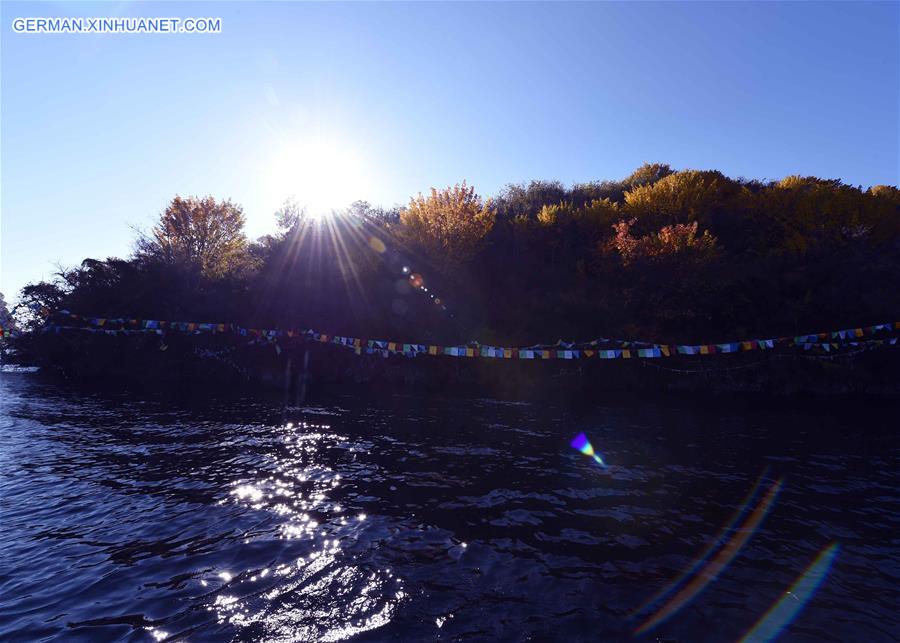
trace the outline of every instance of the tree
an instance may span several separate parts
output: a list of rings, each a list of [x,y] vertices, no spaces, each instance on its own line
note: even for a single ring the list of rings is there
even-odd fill
[[[0,293],[0,330],[7,331],[11,330],[13,326],[13,321],[6,302],[2,293]],[[2,334],[0,334],[0,342],[2,342]]]
[[[876,185],[869,188],[867,192],[870,195],[880,199],[884,199],[890,201],[895,205],[900,206],[900,191],[897,187],[886,185]]]
[[[508,184],[492,202],[492,207],[499,221],[511,221],[518,217],[533,219],[545,205],[557,204],[569,200],[571,196],[560,181],[540,181],[534,180],[526,184]],[[582,191],[593,191],[594,185],[584,185]]]
[[[275,214],[277,226],[281,230],[286,233],[298,226],[307,219],[305,208],[300,207],[295,200],[287,199]]]
[[[773,222],[769,243],[780,252],[802,255],[819,252],[828,255],[847,244],[876,238],[883,240],[895,238],[897,233],[896,209],[892,207],[889,200],[867,195],[857,188],[835,179],[824,179],[812,176],[791,175],[772,185],[759,196],[760,211]]]
[[[222,276],[242,263],[247,243],[243,230],[245,221],[241,207],[229,201],[218,202],[211,196],[201,198],[176,196],[162,214],[159,221],[148,236],[142,236],[138,242],[138,253],[171,264],[197,269],[204,276],[213,277]]]
[[[687,257],[695,259],[705,259],[713,257],[717,253],[716,240],[707,230],[702,235],[697,236],[698,226],[696,221],[689,224],[677,224],[663,227],[656,232],[640,237],[634,237],[631,233],[632,226],[636,223],[635,219],[614,224],[615,236],[610,242],[626,265],[636,261],[681,255],[684,261],[688,261]]]
[[[568,203],[563,202],[556,204],[544,205],[537,215],[537,222],[542,226],[547,227],[557,225],[563,222],[567,222],[574,217],[574,208]]]
[[[623,183],[631,188],[647,185],[651,185],[673,173],[673,169],[667,164],[652,163],[654,164],[645,163],[634,171],[630,176],[623,180]]]
[[[409,206],[400,213],[400,234],[410,242],[431,256],[439,268],[447,272],[455,266],[466,262],[473,258],[483,246],[486,237],[493,227],[496,217],[490,206],[490,202],[485,203],[475,192],[473,188],[464,182],[440,191],[432,187],[430,196],[426,197],[420,194],[411,200]]]
[[[58,283],[41,281],[41,282],[24,286],[20,292],[19,301],[13,312],[13,323],[19,331],[33,332],[43,327],[48,315],[59,309],[67,294],[66,290]]]
[[[710,225],[712,215],[720,211],[727,211],[734,208],[738,199],[741,195],[741,186],[718,171],[698,171],[688,170],[670,174],[652,183],[646,183],[633,188],[625,194],[626,208],[631,215],[637,217],[639,223],[650,218],[651,224],[684,223],[699,221],[702,226]],[[639,173],[645,168],[641,168],[635,174]]]
[[[383,227],[387,227],[399,223],[400,219],[400,210],[396,207],[389,209],[385,209],[381,207],[373,207],[368,201],[358,200],[349,205],[346,211],[347,215],[361,221],[372,222]]]

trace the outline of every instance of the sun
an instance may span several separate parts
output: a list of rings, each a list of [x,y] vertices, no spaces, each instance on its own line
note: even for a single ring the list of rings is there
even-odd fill
[[[272,156],[271,163],[265,175],[266,189],[271,201],[279,204],[290,198],[306,210],[307,214],[315,218],[321,218],[358,200],[366,200],[372,187],[362,154],[353,147],[334,140],[314,138],[280,145]]]

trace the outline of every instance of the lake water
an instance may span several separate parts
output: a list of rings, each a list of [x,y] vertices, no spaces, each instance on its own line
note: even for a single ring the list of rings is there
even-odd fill
[[[779,633],[782,641],[892,641],[900,637],[900,505],[896,406],[858,402],[839,407],[770,408],[763,404],[603,399],[580,407],[407,397],[372,399],[336,396],[288,409],[275,402],[236,398],[191,404],[122,394],[83,394],[46,384],[27,374],[0,375],[0,503],[0,639],[5,641],[64,640],[105,641],[237,641],[603,640],[738,641],[783,597],[782,608],[755,634]],[[569,445],[583,431],[606,462],[606,469]],[[698,561],[696,573],[653,603],[638,609]],[[721,548],[701,557],[720,534]],[[791,588],[806,570],[813,576]]]

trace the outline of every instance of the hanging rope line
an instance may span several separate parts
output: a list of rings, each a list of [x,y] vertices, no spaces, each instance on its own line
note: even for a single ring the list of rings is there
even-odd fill
[[[280,343],[292,340],[340,345],[359,354],[414,357],[422,355],[476,358],[541,360],[546,359],[648,359],[699,356],[766,351],[777,349],[798,349],[808,354],[826,357],[849,354],[888,345],[896,345],[900,329],[900,321],[803,335],[698,344],[665,344],[634,340],[603,338],[579,342],[558,341],[553,344],[540,344],[524,347],[504,347],[483,345],[476,342],[450,346],[401,342],[326,334],[310,329],[254,329],[226,323],[193,322],[85,316],[66,310],[54,312],[44,310],[45,322],[43,332],[79,331],[109,335],[155,334],[163,337],[171,333],[194,335],[226,335],[245,340],[247,344],[270,344],[280,353],[282,349]],[[17,331],[0,327],[0,337],[16,337]]]

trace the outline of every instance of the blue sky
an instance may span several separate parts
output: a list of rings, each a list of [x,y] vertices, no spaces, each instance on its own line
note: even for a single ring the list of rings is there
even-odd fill
[[[715,168],[733,176],[772,179],[795,173],[842,179],[853,184],[899,183],[900,57],[898,3],[460,3],[456,4],[184,3],[3,3],[2,12],[2,95],[0,289],[10,299],[23,284],[50,276],[56,262],[71,266],[86,257],[128,256],[136,227],[148,227],[174,194],[228,197],[244,206],[251,237],[274,229],[273,211],[291,194],[317,208],[363,199],[386,206],[406,202],[411,194],[466,179],[485,195],[495,194],[507,183],[539,178],[567,182],[621,178],[645,161],[666,162],[677,168]],[[133,16],[222,17],[222,34],[15,34],[10,26],[17,16]]]

